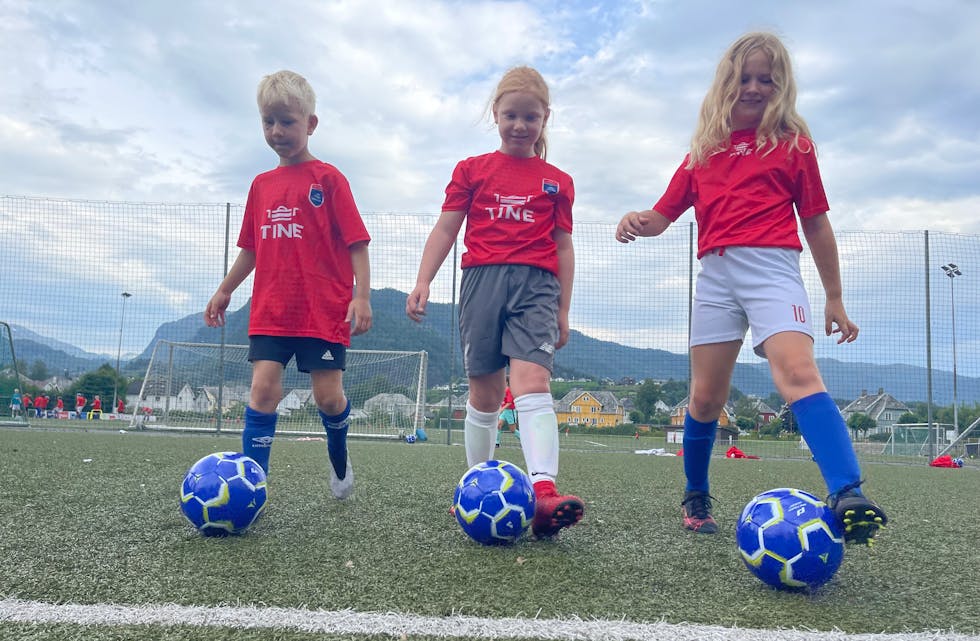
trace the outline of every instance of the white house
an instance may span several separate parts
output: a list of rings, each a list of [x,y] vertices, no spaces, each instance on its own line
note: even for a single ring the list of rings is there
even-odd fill
[[[862,390],[862,395],[840,410],[846,422],[852,414],[861,413],[867,415],[876,421],[876,427],[868,433],[876,433],[885,432],[897,423],[898,418],[904,414],[911,411],[909,407],[889,394],[885,393],[883,388],[879,388],[877,394],[868,395],[867,390]]]
[[[404,416],[409,417],[414,416],[416,409],[416,402],[402,394],[390,393],[381,393],[365,401],[364,406],[364,411],[369,415],[378,412],[386,414],[391,414],[396,412]]]
[[[312,389],[301,389],[297,388],[289,391],[278,404],[277,409],[278,413],[287,415],[292,411],[300,409],[310,404],[315,405],[315,401],[313,397]]]

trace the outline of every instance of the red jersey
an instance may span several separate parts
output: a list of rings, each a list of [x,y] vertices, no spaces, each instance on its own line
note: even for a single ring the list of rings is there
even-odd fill
[[[571,234],[574,187],[570,176],[538,157],[519,158],[496,151],[491,153],[466,159],[458,163],[447,188],[442,212],[463,211],[467,219],[464,241],[466,248],[461,260],[461,268],[495,264],[519,264],[539,267],[558,275],[557,248],[551,234],[556,227]]]
[[[730,147],[710,157],[707,165],[686,169],[689,154],[675,173],[666,191],[653,209],[673,221],[693,205],[698,226],[698,258],[713,250],[731,246],[776,247],[802,250],[794,210],[803,218],[817,216],[829,210],[812,142],[804,137],[799,138],[801,150],[790,150],[791,141],[782,141],[777,148],[764,155],[756,149],[755,130],[733,131]]]
[[[504,399],[501,406],[501,409],[515,409],[515,404],[513,394],[508,386],[505,390],[505,394]]]
[[[292,166],[280,167],[255,177],[250,189],[238,243],[240,248],[255,252],[256,262],[249,323],[249,335],[297,336],[317,338],[350,346],[350,325],[344,320],[353,295],[354,277],[349,248],[353,244],[370,240],[345,177],[333,166],[317,159]]]
[[[97,398],[93,400],[92,405],[92,410],[95,411],[101,411],[102,407],[102,404],[100,399]]]
[[[56,402],[56,408],[59,412],[64,410],[64,403],[62,399],[58,398]]]
[[[77,395],[75,401],[76,408],[80,407],[84,407],[87,401],[86,397],[82,395]]]

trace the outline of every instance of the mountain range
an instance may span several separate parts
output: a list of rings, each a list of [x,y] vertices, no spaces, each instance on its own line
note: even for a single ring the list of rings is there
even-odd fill
[[[351,349],[406,351],[427,350],[429,357],[428,383],[433,386],[448,383],[450,376],[465,377],[458,342],[451,351],[451,340],[459,341],[453,320],[455,310],[448,304],[429,302],[424,323],[414,323],[404,313],[406,294],[392,288],[372,291],[373,327],[369,333],[352,338]],[[688,380],[688,356],[657,349],[643,349],[595,339],[572,329],[569,343],[556,353],[555,376],[565,378],[629,379]],[[820,358],[818,365],[831,395],[839,402],[852,400],[866,391],[873,394],[881,389],[903,402],[927,400],[927,369],[918,366],[844,361]],[[53,374],[66,370],[75,373],[95,368],[112,359],[108,356],[88,353],[67,344],[43,337],[23,327],[14,326],[15,351],[21,364],[43,361]],[[180,319],[162,324],[142,353],[124,363],[123,369],[129,375],[138,376],[143,373],[157,343],[162,340],[213,344],[221,342],[221,329],[205,327],[199,312]],[[767,363],[737,363],[732,385],[744,393],[766,398],[774,389]],[[226,316],[225,343],[246,345],[249,308],[248,304]],[[952,404],[952,374],[946,371],[933,370],[933,401],[938,405]],[[957,379],[958,402],[971,404],[980,401],[980,378],[959,375]]]

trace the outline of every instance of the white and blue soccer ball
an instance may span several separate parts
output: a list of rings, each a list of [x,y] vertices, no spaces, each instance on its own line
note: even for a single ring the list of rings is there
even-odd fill
[[[265,472],[255,460],[241,453],[229,452],[216,452],[201,458],[186,473],[181,490],[181,508],[184,515],[199,532],[206,536],[219,536],[244,533],[260,515],[265,506],[267,495]]]
[[[741,556],[747,568],[758,578],[772,588],[787,590],[817,589],[831,579],[839,568],[844,554],[843,530],[831,509],[814,495],[798,489],[778,488],[760,494],[751,500],[742,511],[736,530],[736,539]]]
[[[411,444],[415,443],[417,439],[416,435],[413,433],[411,433],[406,435],[405,436],[404,438],[406,443]]]
[[[484,545],[507,545],[516,541],[529,528],[534,515],[535,497],[531,481],[527,474],[517,466],[505,461],[490,460],[473,466],[461,478],[454,493],[454,510],[456,519],[463,531],[473,540]]]

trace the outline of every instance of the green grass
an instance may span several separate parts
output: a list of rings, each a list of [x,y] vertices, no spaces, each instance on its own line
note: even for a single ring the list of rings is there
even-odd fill
[[[465,466],[462,448],[451,445],[353,441],[350,447],[358,479],[354,500],[338,503],[329,494],[324,443],[279,438],[273,448],[269,498],[265,514],[245,536],[220,539],[200,538],[183,518],[178,506],[179,483],[191,463],[208,452],[239,449],[239,439],[227,436],[9,429],[0,432],[0,596],[51,603],[216,605],[231,604],[441,616],[461,614],[485,617],[596,618],[760,628],[839,629],[854,633],[947,630],[979,634],[976,525],[978,476],[975,469],[949,470],[924,466],[866,465],[867,490],[887,511],[892,522],[873,549],[849,546],[839,573],[815,594],[772,592],[742,567],[734,541],[734,526],[743,505],[760,490],[793,485],[822,496],[825,489],[814,464],[800,461],[716,459],[712,466],[712,490],[721,531],[714,537],[682,531],[679,504],[683,476],[680,458],[564,450],[558,487],[584,497],[587,505],[585,521],[551,543],[524,539],[509,548],[482,548],[465,538],[447,512],[454,487]],[[0,622],[3,639],[134,639],[219,638],[214,630],[134,626],[118,628]],[[330,639],[301,633],[235,630],[220,639]],[[519,449],[504,447],[500,456],[524,466]]]

